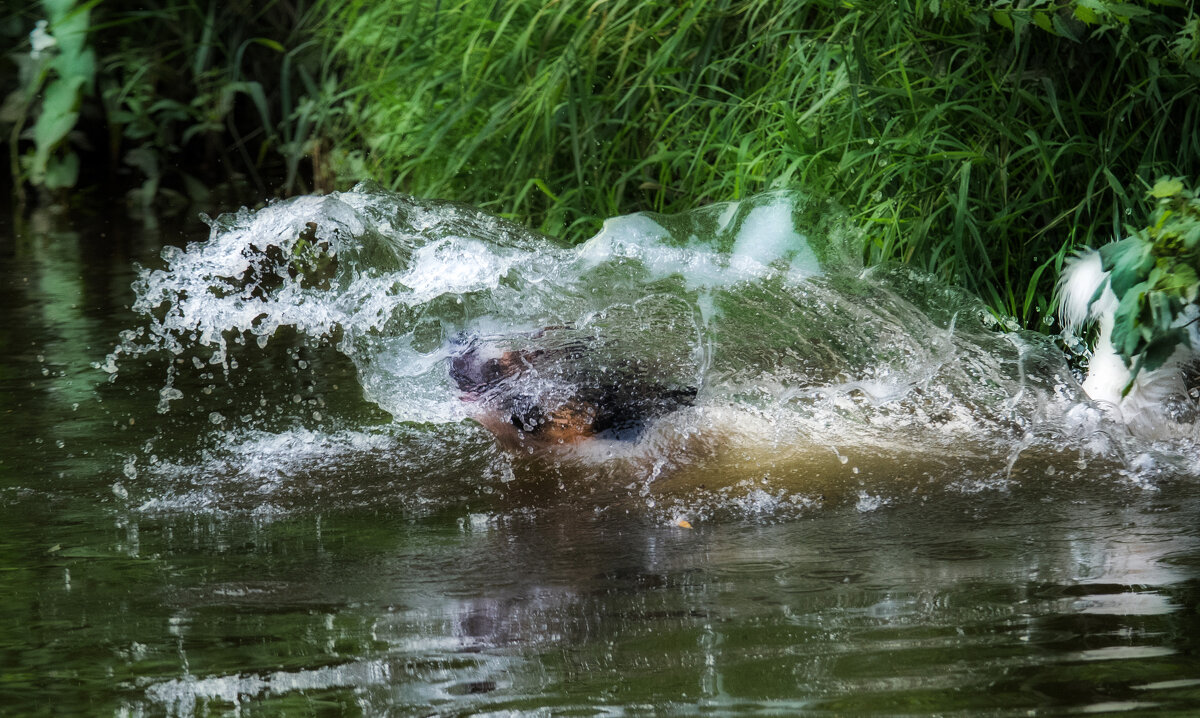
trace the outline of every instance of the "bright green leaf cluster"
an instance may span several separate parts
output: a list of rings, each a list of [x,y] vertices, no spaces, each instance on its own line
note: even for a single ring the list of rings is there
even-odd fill
[[[1153,370],[1161,366],[1180,344],[1189,345],[1188,333],[1179,320],[1200,295],[1200,199],[1195,191],[1186,189],[1180,178],[1162,178],[1154,185],[1148,195],[1158,201],[1147,227],[1135,229],[1127,226],[1128,237],[1099,249],[1104,268],[1111,273],[1109,285],[1118,299],[1112,338],[1114,347],[1136,376],[1141,369]]]
[[[80,164],[79,157],[67,145],[67,138],[78,122],[81,103],[94,81],[96,61],[94,52],[87,44],[90,10],[97,2],[78,4],[73,0],[43,0],[42,5],[49,19],[57,51],[34,78],[34,84],[25,91],[41,96],[41,103],[33,129],[34,149],[23,161],[29,179],[34,185],[55,189],[70,188],[76,183]]]

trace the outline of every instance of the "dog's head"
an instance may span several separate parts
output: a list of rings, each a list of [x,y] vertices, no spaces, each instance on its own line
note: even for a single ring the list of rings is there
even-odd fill
[[[456,338],[450,357],[449,375],[463,394],[463,399],[476,400],[500,389],[505,382],[519,374],[524,369],[532,369],[540,355],[539,351],[524,351],[513,349],[503,349],[497,345],[481,341],[476,338]]]
[[[589,348],[581,341],[534,346],[505,347],[501,340],[462,335],[454,338],[449,361],[449,375],[471,407],[471,415],[506,444],[532,448],[549,445],[571,445],[594,438],[628,441],[636,440],[652,420],[692,403],[698,391],[693,387],[673,387],[651,381],[630,366],[598,370],[589,363]],[[544,331],[522,339],[536,341]]]

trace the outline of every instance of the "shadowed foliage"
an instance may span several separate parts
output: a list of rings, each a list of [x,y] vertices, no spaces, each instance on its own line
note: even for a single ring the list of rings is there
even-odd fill
[[[283,193],[342,187],[366,177],[415,195],[463,200],[571,240],[588,236],[604,217],[639,210],[676,211],[781,186],[796,186],[839,203],[865,232],[864,258],[911,262],[980,294],[996,312],[1027,326],[1042,326],[1052,307],[1053,279],[1071,247],[1119,238],[1123,223],[1149,215],[1146,191],[1158,176],[1200,177],[1200,21],[1189,3],[1173,1],[1051,0],[952,0],[894,3],[774,0],[488,2],[437,0],[331,2],[244,4],[102,3],[91,9],[100,56],[98,84],[114,161],[143,176],[142,201],[168,187],[194,187],[192,166],[232,170]],[[14,139],[12,153],[50,151]]]

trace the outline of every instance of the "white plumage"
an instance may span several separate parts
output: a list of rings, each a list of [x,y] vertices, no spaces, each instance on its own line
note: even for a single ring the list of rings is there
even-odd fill
[[[1095,322],[1099,331],[1090,357],[1087,375],[1082,387],[1090,398],[1103,404],[1108,411],[1129,426],[1133,433],[1151,439],[1191,436],[1196,432],[1195,417],[1196,409],[1185,382],[1184,369],[1199,360],[1200,336],[1193,321],[1199,314],[1193,304],[1176,322],[1177,326],[1188,325],[1191,347],[1181,343],[1165,363],[1152,371],[1140,370],[1129,392],[1122,395],[1133,374],[1113,347],[1112,334],[1118,301],[1109,284],[1109,273],[1104,270],[1099,252],[1091,248],[1070,259],[1059,280],[1059,312],[1065,332],[1077,334],[1089,323]]]

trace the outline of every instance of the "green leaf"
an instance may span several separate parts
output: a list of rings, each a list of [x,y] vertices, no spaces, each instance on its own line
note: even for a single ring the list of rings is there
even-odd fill
[[[1098,24],[1100,19],[1096,12],[1082,3],[1076,5],[1073,11],[1074,16],[1079,20],[1087,24]]]
[[[66,16],[71,10],[75,4],[75,0],[41,0],[41,4],[52,22],[57,22]]]
[[[1182,330],[1176,330],[1151,342],[1145,349],[1141,358],[1141,368],[1147,371],[1153,371],[1161,367],[1171,356],[1181,342],[1182,336]]]
[[[556,203],[561,201],[550,189],[543,179],[537,178],[532,179],[533,184],[549,198]]]
[[[1112,3],[1107,6],[1112,14],[1121,19],[1128,19],[1134,17],[1141,17],[1153,15],[1155,12],[1131,3]]]
[[[250,40],[253,42],[281,53],[286,51],[283,45],[276,41],[268,38],[261,37],[257,37]]]
[[[51,157],[48,161],[43,181],[45,187],[49,189],[67,189],[75,186],[78,178],[80,163],[79,156],[72,151],[61,157]]]
[[[1200,283],[1195,267],[1177,262],[1171,262],[1164,265],[1160,272],[1161,276],[1152,283],[1156,288],[1182,298],[1187,296],[1190,289]]]
[[[1056,34],[1067,38],[1076,43],[1082,42],[1078,36],[1065,20],[1057,13],[1052,16],[1052,23]]]
[[[239,93],[245,94],[251,99],[259,114],[263,130],[270,130],[273,126],[270,121],[270,106],[260,82],[235,82],[226,84],[222,89],[222,104],[227,108],[232,108],[234,96]]]
[[[1033,11],[1032,16],[1033,20],[1036,25],[1043,30],[1052,34],[1057,34],[1057,33],[1052,23],[1049,13],[1042,11]]]
[[[1160,199],[1175,196],[1181,193],[1184,188],[1183,182],[1178,178],[1163,178],[1158,180],[1148,193],[1151,197]]]
[[[1197,223],[1187,228],[1181,233],[1181,239],[1185,248],[1190,251],[1194,251],[1200,243],[1200,223]]]
[[[1146,303],[1150,313],[1149,324],[1155,334],[1169,333],[1174,322],[1177,306],[1170,296],[1163,292],[1155,291],[1147,294]]]
[[[86,47],[90,25],[90,8],[94,6],[97,2],[91,2],[79,7],[72,7],[64,14],[59,14],[55,11],[50,12],[52,33],[58,41],[59,56],[56,61],[65,60],[69,62],[87,51]],[[65,4],[73,6],[77,3],[71,2]]]
[[[1118,298],[1122,298],[1130,288],[1144,281],[1149,272],[1154,266],[1154,258],[1151,252],[1153,245],[1136,237],[1132,237],[1103,246],[1100,251],[1104,268],[1110,272],[1111,287]]]
[[[1139,319],[1142,295],[1147,287],[1142,284],[1122,295],[1114,317],[1114,325],[1112,335],[1113,346],[1120,355],[1128,367],[1132,357],[1138,353],[1142,339],[1141,329]]]
[[[34,126],[34,141],[40,151],[44,148],[47,152],[59,144],[74,127],[78,118],[78,110],[81,99],[80,91],[84,83],[84,78],[74,77],[54,81],[47,87],[43,95],[42,110]]]

